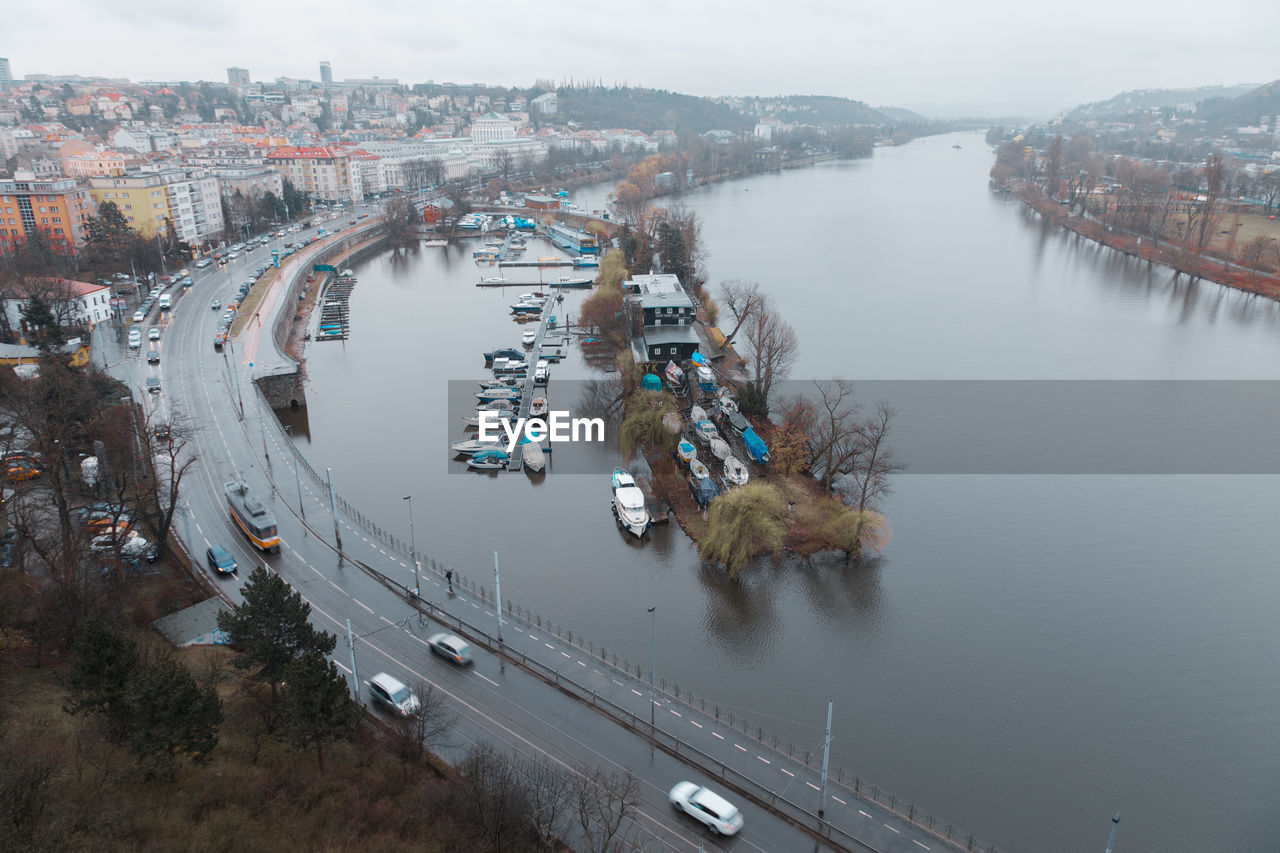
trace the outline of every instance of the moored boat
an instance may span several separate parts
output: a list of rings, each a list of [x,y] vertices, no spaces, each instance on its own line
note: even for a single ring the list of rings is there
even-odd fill
[[[704,419],[694,422],[694,428],[695,434],[698,440],[704,444],[709,444],[714,440],[721,440],[718,432],[712,422]]]
[[[540,417],[546,414],[548,409],[548,402],[546,396],[538,396],[532,398],[530,402],[530,415],[534,417]]]
[[[535,329],[526,329],[522,335],[522,345],[527,347],[531,346],[535,343],[537,334]]]
[[[543,448],[539,443],[527,441],[527,438],[522,438],[520,447],[524,466],[530,470],[535,472],[539,472],[543,470],[545,466],[546,458]]]
[[[646,506],[643,492],[636,484],[631,474],[622,468],[616,468],[612,474],[611,481],[613,492],[613,508],[617,523],[637,537],[642,536],[650,525],[651,521]]]
[[[683,462],[688,462],[696,457],[696,448],[692,442],[686,438],[682,437],[677,446],[677,455]]]
[[[480,452],[491,449],[501,449],[500,441],[496,438],[488,441],[482,441],[477,438],[473,438],[453,443],[449,448],[457,454],[464,454],[473,455]]]
[[[749,478],[749,472],[745,464],[732,455],[728,455],[724,461],[724,467],[725,479],[728,484],[735,485],[742,485],[746,484]]]
[[[504,450],[494,448],[482,451],[475,454],[467,461],[468,467],[484,470],[493,470],[507,467],[509,456]]]

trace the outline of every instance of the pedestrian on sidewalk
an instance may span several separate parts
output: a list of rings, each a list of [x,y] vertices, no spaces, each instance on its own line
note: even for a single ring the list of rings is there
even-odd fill
[[[446,577],[448,588],[449,593],[453,593],[453,586],[452,582],[453,574],[452,570],[446,570]]]

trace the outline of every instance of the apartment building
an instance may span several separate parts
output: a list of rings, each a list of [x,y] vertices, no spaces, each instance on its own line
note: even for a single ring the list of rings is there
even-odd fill
[[[85,242],[87,221],[95,210],[89,193],[72,178],[38,180],[32,172],[17,170],[12,179],[0,180],[0,250],[9,251],[25,242],[30,234],[38,230],[44,234],[56,252],[71,253]]]

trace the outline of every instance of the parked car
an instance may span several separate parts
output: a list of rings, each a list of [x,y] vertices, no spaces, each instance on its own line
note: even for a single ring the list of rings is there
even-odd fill
[[[157,558],[157,550],[151,542],[136,532],[130,532],[120,546],[120,553],[122,557],[130,559],[144,559],[148,562],[154,562]],[[96,553],[106,555],[113,553],[115,549],[115,541],[110,535],[97,537],[92,541],[90,547]]]
[[[218,545],[213,545],[207,549],[206,558],[210,569],[219,574],[236,573],[238,568],[236,561],[227,550]]]
[[[212,261],[207,258],[202,258],[195,263],[196,268],[202,269],[211,265]]]
[[[13,482],[23,481],[38,478],[41,474],[41,470],[33,465],[24,463],[6,465],[5,476],[6,480]]]
[[[463,666],[472,663],[472,657],[471,648],[467,642],[455,635],[444,633],[438,633],[428,638],[428,644],[433,652],[458,665]]]
[[[139,310],[134,313],[133,318],[133,322],[138,323],[143,322],[146,318],[146,314],[143,310]]]
[[[375,703],[386,708],[399,716],[408,717],[415,715],[420,710],[420,701],[406,685],[388,674],[380,672],[374,676],[369,683],[370,693]]]
[[[114,525],[127,530],[132,522],[128,513],[114,513],[107,511],[94,511],[89,514],[86,521],[86,528],[97,536],[109,532]]]
[[[675,809],[693,817],[709,828],[713,833],[721,835],[735,835],[743,826],[743,819],[740,811],[728,801],[706,788],[689,781],[683,781],[676,784],[669,792],[669,800]]]

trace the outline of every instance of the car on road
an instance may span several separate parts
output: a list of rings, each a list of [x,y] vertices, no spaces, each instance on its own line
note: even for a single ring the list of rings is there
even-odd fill
[[[380,672],[369,681],[370,693],[375,703],[384,707],[401,717],[415,716],[420,709],[420,701],[407,686],[387,673]]]
[[[161,335],[161,329],[157,326],[152,326],[149,331],[149,339],[154,341],[160,339]]]
[[[143,322],[146,318],[146,314],[143,310],[139,310],[134,313],[133,318],[133,322],[138,323]]]
[[[146,358],[149,364],[158,364],[160,360],[160,353],[156,350],[153,349],[148,351]]]
[[[159,377],[153,376],[149,376],[146,380],[146,388],[149,393],[159,393],[161,389],[160,386],[160,381]]]
[[[195,263],[196,268],[202,269],[211,265],[212,261],[207,258],[202,258]]]
[[[130,334],[128,340],[128,347],[131,349],[139,349],[141,345],[141,334],[134,329]]]
[[[238,568],[235,560],[229,552],[219,545],[213,545],[207,549],[206,557],[209,568],[216,573],[223,574],[236,573]]]
[[[168,441],[171,434],[169,424],[162,422],[155,424],[154,433],[157,440]]]
[[[211,303],[211,307],[214,311],[220,309],[221,305],[220,300],[214,299]]]
[[[728,801],[706,788],[689,781],[680,781],[669,791],[669,800],[675,809],[693,817],[710,829],[714,834],[725,835],[734,835],[742,828],[743,820],[741,812]]]
[[[428,638],[427,642],[433,652],[458,665],[463,666],[472,663],[472,655],[471,648],[467,642],[455,635],[444,633],[438,633]]]

